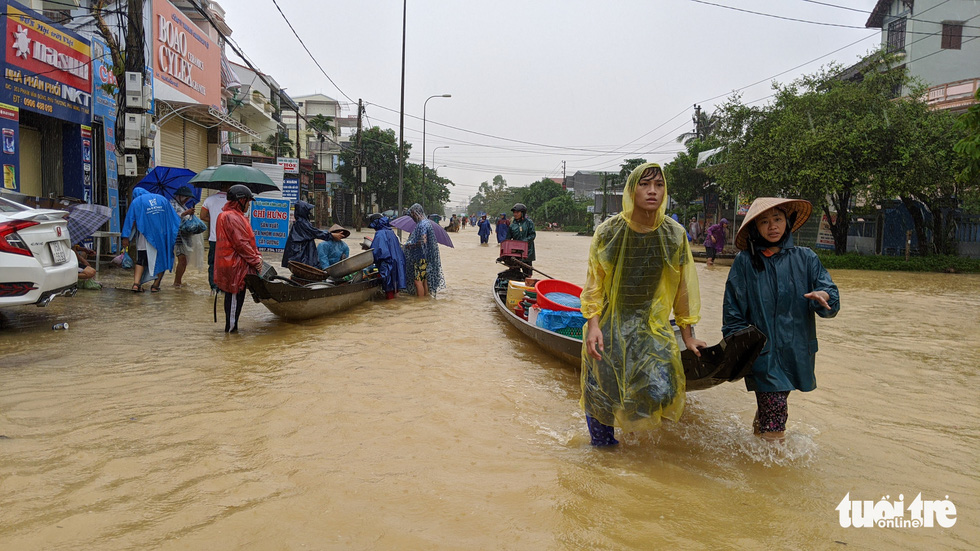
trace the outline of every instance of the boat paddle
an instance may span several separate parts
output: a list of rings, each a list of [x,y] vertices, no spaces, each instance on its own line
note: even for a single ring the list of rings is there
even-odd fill
[[[505,257],[507,258],[504,260],[499,259],[496,261],[504,264],[508,266],[508,262],[512,262],[522,267],[530,269],[550,279],[557,279],[515,258],[511,257]]]

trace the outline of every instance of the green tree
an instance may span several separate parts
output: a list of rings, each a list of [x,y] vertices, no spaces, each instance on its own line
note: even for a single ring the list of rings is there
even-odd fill
[[[692,203],[699,199],[703,199],[706,192],[713,189],[712,180],[703,168],[697,168],[697,160],[700,153],[720,146],[717,138],[712,137],[705,140],[690,140],[686,142],[686,151],[678,153],[676,157],[664,167],[670,197],[687,211]]]
[[[294,150],[294,144],[290,137],[284,132],[277,132],[266,137],[264,141],[260,143],[256,143],[252,145],[252,150],[257,151],[267,156],[274,157],[292,157]]]
[[[964,133],[963,137],[954,145],[954,151],[964,159],[965,166],[958,176],[958,180],[967,186],[972,192],[970,199],[975,200],[977,188],[980,184],[980,89],[975,94],[976,103],[967,110],[958,120],[956,126],[957,130]],[[980,204],[976,204],[973,208],[980,208]]]
[[[357,144],[360,137],[361,151],[354,148],[344,148],[341,153],[342,165],[338,171],[344,184],[358,195],[358,204],[361,208],[359,219],[363,219],[371,194],[375,194],[376,203],[384,210],[396,208],[398,204],[398,145],[394,130],[374,127],[363,130],[361,136],[355,133],[350,142]],[[420,181],[420,177],[414,178],[410,176],[411,170],[410,166],[406,166],[406,171],[409,175],[403,188],[403,193],[415,181]],[[366,182],[362,184],[360,180],[360,166],[366,168]],[[405,159],[411,147],[410,143],[405,143]]]
[[[336,132],[336,128],[333,125],[334,118],[318,114],[310,119],[306,125],[317,133],[318,140],[322,143],[328,135],[332,135]]]
[[[851,201],[867,191],[889,161],[890,129],[888,114],[894,110],[893,91],[908,83],[904,69],[892,69],[888,58],[877,53],[869,59],[861,81],[844,81],[836,78],[841,69],[832,66],[802,78],[787,86],[774,85],[776,99],[772,105],[757,112],[738,104],[736,98],[726,106],[737,119],[721,126],[728,140],[725,165],[717,174],[720,182],[729,189],[749,196],[774,195],[797,196],[814,199],[828,217],[837,253],[842,255],[846,249]]]
[[[570,193],[563,189],[561,185],[548,178],[545,178],[531,184],[524,193],[523,197],[523,201],[528,208],[528,216],[534,220],[541,222],[557,221],[554,217],[555,214],[548,209],[548,205],[551,200],[566,195],[570,195]]]
[[[467,208],[468,213],[475,214],[480,212],[491,213],[509,212],[515,202],[516,202],[513,190],[509,189],[505,179],[500,175],[496,175],[489,181],[485,181],[480,184],[477,194],[472,198]]]

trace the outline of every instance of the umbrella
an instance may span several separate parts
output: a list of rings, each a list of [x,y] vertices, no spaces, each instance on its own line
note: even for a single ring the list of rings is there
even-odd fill
[[[188,185],[189,181],[197,174],[189,169],[173,167],[157,166],[146,175],[146,176],[135,186],[163,196],[169,200],[174,198],[177,191],[181,186]],[[200,189],[192,189],[193,193],[193,203],[196,204],[200,199]]]
[[[188,182],[201,188],[220,189],[226,185],[243,184],[256,194],[271,191],[276,191],[280,189],[265,173],[251,166],[228,164],[206,168]]]
[[[67,225],[72,245],[77,244],[89,237],[103,225],[111,216],[111,209],[107,206],[84,203],[68,206]]]
[[[393,220],[389,223],[395,228],[410,232],[414,230],[417,224],[413,218],[408,215],[404,215]],[[455,248],[450,237],[444,228],[437,224],[432,224],[436,237],[437,242],[451,248]]]

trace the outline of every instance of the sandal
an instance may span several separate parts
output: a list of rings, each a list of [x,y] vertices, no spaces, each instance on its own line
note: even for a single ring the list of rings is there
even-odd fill
[[[140,293],[144,292],[144,290],[141,285],[137,284],[134,283],[131,289],[132,292],[136,293]]]
[[[156,293],[160,291],[160,286],[156,284],[152,285],[151,285],[150,289],[151,293]]]

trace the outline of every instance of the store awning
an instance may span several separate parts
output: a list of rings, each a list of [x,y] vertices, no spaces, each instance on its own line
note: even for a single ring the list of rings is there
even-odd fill
[[[157,103],[165,106],[169,111],[161,114],[157,122],[161,127],[167,120],[177,116],[190,120],[195,123],[206,128],[217,128],[221,130],[236,132],[247,134],[255,138],[260,138],[259,134],[242,123],[211,107],[203,104],[157,99]]]

